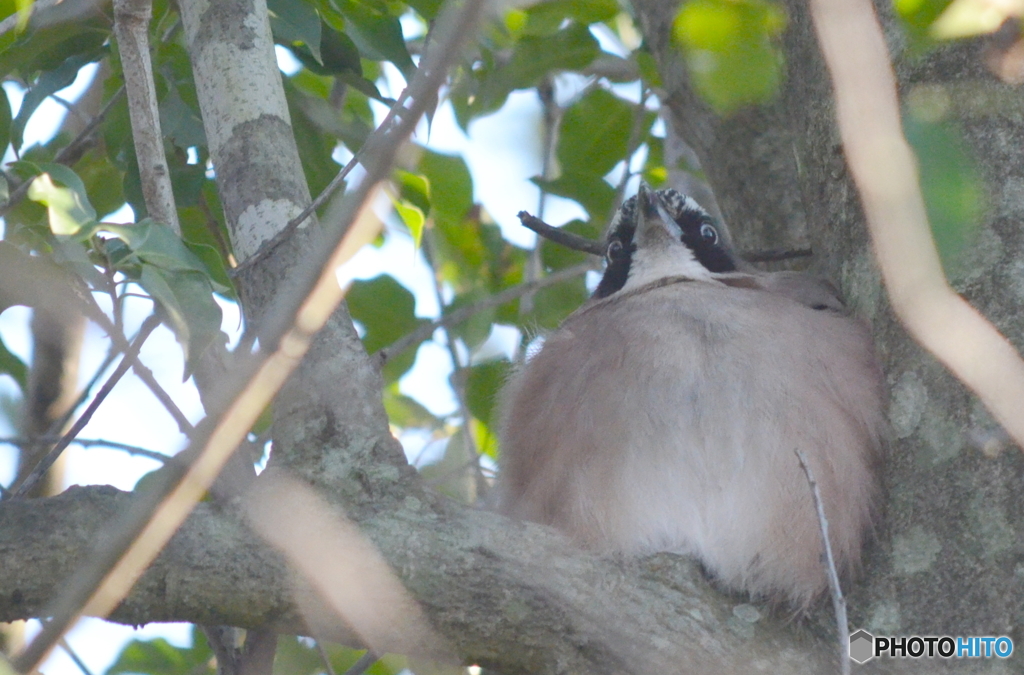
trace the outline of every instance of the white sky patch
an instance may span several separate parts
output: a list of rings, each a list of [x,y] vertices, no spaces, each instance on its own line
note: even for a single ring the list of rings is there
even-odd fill
[[[48,142],[56,133],[68,112],[67,108],[51,97],[44,100],[35,110],[25,127],[23,137],[22,153],[33,145]],[[82,67],[73,83],[67,87],[55,93],[57,97],[69,102],[74,102],[84,93],[97,72],[98,64],[94,63]],[[26,90],[18,83],[6,80],[2,85],[9,99],[13,115],[17,116]],[[9,147],[2,161],[5,164],[16,159]]]
[[[190,647],[192,643],[192,625],[184,623],[151,623],[137,629],[127,626],[87,617],[79,620],[66,636],[67,642],[93,674],[104,673],[114,662],[120,650],[120,646],[131,640],[150,640],[160,637],[177,647]],[[64,650],[58,646],[39,670],[47,675],[81,675],[81,672]],[[40,622],[31,619],[26,625],[26,637],[30,639],[40,632]],[[109,646],[118,646],[115,652]]]

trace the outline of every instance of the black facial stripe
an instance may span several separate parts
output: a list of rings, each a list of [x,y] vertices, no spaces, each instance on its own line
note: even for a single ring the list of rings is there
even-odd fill
[[[712,273],[736,271],[735,259],[719,237],[717,243],[712,243],[701,236],[701,227],[706,224],[715,227],[714,221],[703,209],[691,207],[683,195],[672,189],[657,191],[664,205],[683,232],[682,241],[693,253],[698,262]],[[608,260],[604,275],[594,294],[596,298],[606,297],[622,289],[628,280],[632,255],[636,248],[633,242],[637,224],[637,198],[634,196],[624,202],[614,217],[609,242],[616,239],[623,245],[618,257]]]
[[[675,218],[683,231],[682,241],[694,254],[698,261],[703,266],[711,272],[717,273],[735,271],[737,265],[727,249],[723,246],[720,234],[717,242],[713,243],[706,240],[701,233],[702,226],[706,224],[715,226],[713,219],[708,214],[691,209],[687,209]]]
[[[607,263],[604,275],[594,293],[594,297],[601,298],[606,297],[619,290],[624,286],[628,278],[633,254],[637,247],[630,241],[623,242],[619,237],[613,234],[609,240]],[[617,242],[621,245],[616,253],[612,253],[612,242]]]

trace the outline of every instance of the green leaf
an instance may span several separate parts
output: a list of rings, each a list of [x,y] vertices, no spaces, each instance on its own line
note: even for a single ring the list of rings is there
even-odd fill
[[[220,308],[213,299],[210,281],[205,273],[186,271],[172,271],[150,264],[143,264],[138,282],[159,305],[184,352],[186,364],[183,380],[196,370],[201,356],[214,341],[226,339],[220,331],[222,316]]]
[[[664,164],[664,139],[652,136],[648,136],[647,143],[648,152],[642,172],[643,178],[647,183],[653,187],[658,188],[662,187],[668,179],[668,169]]]
[[[904,131],[918,158],[921,186],[932,231],[946,274],[956,275],[964,253],[974,237],[985,211],[986,193],[984,182],[976,162],[969,152],[961,131],[952,122],[930,121],[914,114],[911,107],[911,113],[904,118]]]
[[[298,92],[290,84],[286,84],[285,89],[294,135],[307,182],[312,193],[317,195],[327,186],[337,173],[339,168],[332,156],[337,142],[335,137],[326,133],[306,112],[311,109],[304,104],[311,98]],[[309,100],[309,104],[316,101]]]
[[[202,121],[193,109],[185,103],[180,94],[177,87],[172,85],[159,104],[159,110],[161,129],[165,137],[173,141],[176,146],[183,149],[199,146],[206,146],[207,142]]]
[[[63,171],[55,171],[57,179],[69,187],[61,187],[55,183],[50,173],[43,173],[35,178],[29,186],[28,196],[31,200],[44,204],[47,208],[50,227],[52,232],[59,235],[76,235],[82,228],[95,223],[96,213],[85,194],[84,186],[79,178],[69,169],[62,167]]]
[[[106,671],[105,675],[135,674],[140,673],[147,675],[213,675],[215,668],[210,665],[213,655],[202,632],[198,627],[193,627],[193,643],[191,647],[181,648],[173,646],[162,637],[147,641],[134,640],[125,645],[117,659]]]
[[[894,0],[893,6],[902,21],[905,32],[909,40],[910,53],[914,55],[920,55],[940,43],[932,36],[931,27],[952,2],[952,0]]]
[[[544,77],[553,72],[581,70],[589,65],[602,53],[599,44],[585,25],[573,22],[551,36],[524,36],[515,46],[511,56],[500,66],[492,65],[493,61],[484,61],[482,67],[472,71],[453,89],[453,97],[460,124],[465,128],[471,118],[489,113],[499,109],[512,91],[535,86]],[[458,104],[462,95],[472,100],[464,106]]]
[[[697,90],[720,114],[727,114],[745,105],[766,102],[777,92],[782,75],[783,55],[775,43],[785,28],[786,16],[781,6],[770,0],[690,0],[680,10],[673,23],[673,37],[686,53],[688,66]]]
[[[383,5],[365,0],[334,0],[334,5],[348,22],[346,31],[363,56],[369,59],[391,61],[409,80],[415,70],[415,66],[408,52],[398,18],[388,13]]]
[[[0,374],[6,374],[12,377],[17,383],[21,389],[23,396],[27,391],[27,376],[28,372],[26,364],[14,354],[8,350],[0,336]]]
[[[405,200],[393,200],[394,207],[411,234],[415,247],[419,248],[421,244],[424,226],[426,221],[423,211],[415,205]]]
[[[389,275],[381,275],[366,281],[355,281],[346,295],[346,299],[351,315],[363,325],[366,331],[363,341],[367,351],[371,353],[388,345],[418,327],[424,321],[415,316],[415,299],[411,292]]]
[[[289,46],[294,45],[302,46],[309,50],[316,62],[322,64],[321,47],[321,22],[319,14],[312,6],[301,0],[267,0],[272,32],[275,42]]]
[[[10,136],[12,120],[12,112],[9,100],[5,90],[0,87],[0,152],[4,151],[10,142]]]
[[[317,650],[301,642],[294,636],[280,636],[277,643],[277,647],[273,665],[273,675],[316,675],[322,671],[323,667],[322,662]]]
[[[425,19],[429,21],[435,18],[440,9],[443,4],[443,0],[410,0],[407,4]]]
[[[402,428],[423,428],[436,429],[441,427],[441,421],[415,400],[400,393],[398,383],[394,382],[384,389],[383,401],[390,423]]]
[[[206,244],[184,241],[185,245],[197,258],[201,260],[207,273],[214,291],[233,299],[237,299],[237,294],[222,257],[216,248]]]
[[[358,48],[348,35],[333,29],[326,23],[321,23],[321,44],[320,56],[318,60],[306,46],[292,44],[288,46],[293,53],[308,70],[319,75],[329,75],[347,73],[362,79],[362,65]]]
[[[657,63],[652,55],[647,51],[639,50],[633,53],[643,81],[648,87],[654,88],[658,88],[662,87],[661,77],[658,68]]]
[[[94,288],[101,288],[105,282],[105,278],[98,270],[88,255],[85,245],[81,242],[59,236],[55,241],[50,241],[53,248],[52,254],[54,261],[59,265],[74,272]]]
[[[120,225],[105,223],[100,224],[99,229],[112,234],[126,243],[144,263],[171,272],[197,272],[204,276],[208,275],[208,270],[202,262],[168,226],[146,219],[131,225]]]
[[[583,167],[589,173],[603,175],[607,173],[620,161],[625,159],[633,118],[633,106],[603,89],[595,89],[567,109],[561,123],[556,155],[562,167]]]
[[[489,457],[494,460],[498,460],[499,443],[499,439],[492,426],[486,424],[477,419],[473,419],[470,426],[477,449],[480,453]],[[495,424],[499,421],[495,419]]]
[[[586,210],[593,222],[603,225],[609,220],[611,209],[615,199],[615,189],[603,178],[603,174],[593,173],[583,170],[563,169],[562,174],[554,180],[544,180],[536,177],[530,180],[550,194],[575,200]],[[596,235],[601,235],[599,230]]]
[[[489,427],[493,427],[496,422],[494,418],[499,392],[508,379],[512,369],[512,363],[506,359],[499,359],[472,366],[468,372],[465,393],[467,405],[472,415]]]
[[[431,208],[429,183],[425,176],[398,169],[394,173],[394,179],[400,189],[401,197],[415,206],[425,213]]]
[[[54,70],[69,57],[101,49],[111,36],[109,19],[104,16],[97,16],[76,21],[58,22],[48,27],[34,27],[31,31],[18,35],[15,30],[8,32],[0,42],[0,76],[5,77],[17,69],[27,80],[40,71]]]
[[[570,314],[577,309],[585,302],[588,296],[583,278],[579,277],[555,285],[540,289],[534,296],[534,308],[532,313],[519,319],[519,325],[533,329],[554,330]]]
[[[424,150],[419,162],[419,170],[428,181],[432,215],[450,221],[461,221],[473,205],[473,187],[472,178],[466,163],[461,157],[442,154],[429,150]]]
[[[84,193],[88,195],[98,217],[102,217],[120,208],[126,202],[121,188],[122,182],[122,175],[120,170],[111,163],[104,153],[92,152],[85,154],[74,166],[75,173],[80,177],[84,187]]]
[[[24,129],[28,121],[37,108],[46,98],[73,83],[81,67],[98,59],[100,55],[96,53],[78,54],[70,57],[54,70],[43,73],[36,82],[25,94],[20,108],[10,127],[10,142],[16,150],[22,147]]]
[[[475,312],[470,318],[457,324],[451,325],[448,330],[453,335],[462,339],[471,350],[479,346],[489,337],[492,325],[496,316],[496,308],[491,308]],[[451,304],[444,308],[444,314],[449,314],[464,307],[479,303],[487,298],[488,294],[485,290],[477,288],[456,296]]]
[[[594,23],[608,21],[614,18],[621,10],[617,0],[548,0],[533,5],[526,10],[526,23],[522,30],[525,34],[541,35],[554,33],[560,28],[566,19],[573,19],[585,26]]]
[[[146,219],[133,225],[99,224],[96,229],[113,235],[127,245],[133,255],[124,259],[124,265],[139,269],[138,282],[159,305],[184,352],[186,362],[185,379],[195,370],[203,353],[216,340],[225,340],[220,330],[222,313],[213,296],[214,289],[229,294],[233,292],[228,284],[214,282],[210,270],[200,257],[175,234],[168,226]],[[217,251],[203,251],[203,247],[196,245],[199,251],[218,259]]]

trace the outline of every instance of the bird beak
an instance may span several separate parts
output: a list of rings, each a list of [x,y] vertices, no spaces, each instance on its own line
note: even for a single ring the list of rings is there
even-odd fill
[[[678,243],[682,237],[682,230],[668,212],[659,194],[643,181],[639,189],[637,201],[637,225],[634,240],[638,247],[649,245],[659,240],[671,239]]]

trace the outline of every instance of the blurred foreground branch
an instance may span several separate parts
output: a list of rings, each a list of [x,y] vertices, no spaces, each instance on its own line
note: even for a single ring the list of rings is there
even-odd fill
[[[950,287],[944,275],[929,224],[920,186],[916,159],[904,136],[895,78],[882,30],[870,0],[810,0],[813,20],[834,85],[839,126],[848,163],[863,202],[871,238],[892,307],[909,333],[982,400],[1020,447],[1024,447],[1024,362],[1013,346],[980,313]]]

